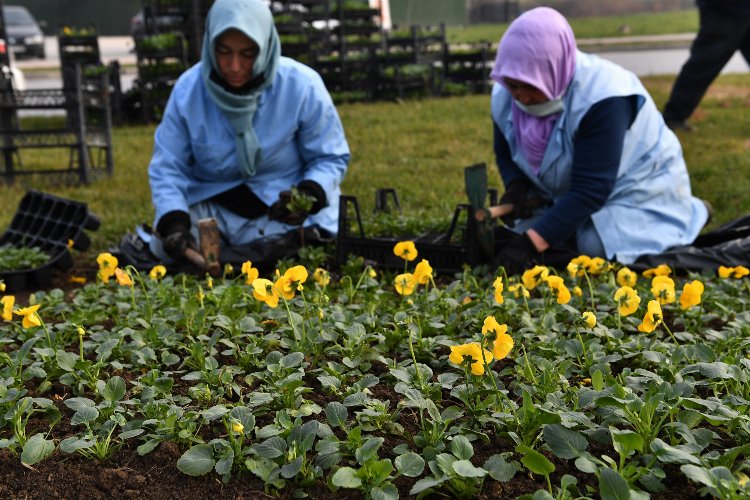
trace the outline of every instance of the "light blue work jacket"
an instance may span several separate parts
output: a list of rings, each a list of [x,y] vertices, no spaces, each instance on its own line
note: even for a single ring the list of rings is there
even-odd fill
[[[553,201],[569,191],[573,166],[574,142],[580,122],[591,107],[606,98],[620,96],[640,96],[642,104],[631,127],[625,134],[623,150],[614,189],[602,208],[591,216],[593,227],[601,241],[608,259],[615,259],[623,263],[631,263],[641,255],[657,253],[674,246],[692,243],[707,220],[707,209],[700,200],[692,196],[688,173],[677,137],[666,126],[650,95],[634,74],[611,62],[578,51],[575,75],[564,97],[564,108],[551,135],[538,176],[533,173],[516,143],[511,110],[512,96],[499,84],[494,85],[491,103],[492,118],[508,141],[513,160],[544,196]],[[578,234],[578,241],[587,241],[587,235]],[[555,204],[548,209],[555,210]]]
[[[208,95],[203,82],[199,63],[180,76],[171,94],[161,123],[156,130],[154,152],[148,169],[155,213],[155,225],[164,214],[174,210],[187,212],[218,194],[244,183],[268,206],[278,199],[279,193],[304,180],[314,180],[325,190],[328,206],[306,220],[305,225],[318,225],[333,234],[337,232],[340,186],[346,171],[350,154],[341,121],[320,76],[310,68],[289,58],[281,57],[273,84],[261,94],[253,122],[262,150],[262,159],[255,176],[243,178],[236,154],[235,132],[228,120]],[[227,213],[219,221],[221,234],[229,244],[243,244],[262,237],[285,232],[293,227],[262,217],[250,221]],[[214,209],[224,213],[230,211],[212,203]],[[221,227],[222,221],[228,221],[229,227]]]

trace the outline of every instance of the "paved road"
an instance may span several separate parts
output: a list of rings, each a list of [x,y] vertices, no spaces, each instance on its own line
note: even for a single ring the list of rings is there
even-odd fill
[[[688,46],[695,35],[688,33],[684,34],[615,38],[587,39],[580,42],[582,50],[594,52],[625,67],[640,76],[663,74],[676,75],[689,56]],[[17,60],[17,66],[23,70],[26,77],[28,88],[60,88],[60,83],[58,50],[56,37],[47,37],[46,42],[47,56],[46,60]],[[129,37],[98,37],[102,60],[106,63],[117,58],[122,66],[132,65],[136,63],[133,39]],[[740,54],[736,53],[723,70],[723,73],[747,73],[750,69]],[[122,84],[123,90],[129,89],[137,75],[133,67],[122,69]]]

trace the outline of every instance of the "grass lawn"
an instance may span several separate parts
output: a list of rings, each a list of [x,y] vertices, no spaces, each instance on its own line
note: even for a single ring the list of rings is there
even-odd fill
[[[577,39],[626,36],[653,35],[669,33],[681,33],[696,32],[698,28],[698,13],[696,9],[658,13],[643,13],[628,15],[599,17],[571,18],[569,20]],[[507,22],[496,24],[481,24],[466,26],[446,26],[446,35],[449,43],[469,43],[483,41],[488,41],[496,43],[507,28]],[[621,27],[628,26],[631,30],[626,33]]]
[[[466,202],[463,184],[463,167],[480,161],[489,164],[490,186],[501,188],[494,164],[488,94],[464,97],[340,105],[339,111],[345,126],[352,153],[350,167],[343,185],[343,193],[356,195],[363,206],[363,213],[369,213],[374,201],[374,192],[377,187],[395,187],[407,217],[423,217],[449,220],[457,203]],[[696,195],[709,200],[716,209],[714,224],[725,222],[747,213],[750,202],[750,173],[747,159],[750,146],[750,125],[745,116],[750,103],[750,74],[722,76],[712,85],[692,121],[699,130],[680,134]],[[7,227],[26,188],[32,188],[88,203],[91,210],[102,218],[102,226],[93,236],[92,253],[119,242],[121,236],[140,222],[151,222],[153,214],[147,177],[147,168],[152,151],[154,126],[128,126],[114,130],[115,173],[112,178],[98,181],[88,186],[59,186],[49,178],[36,180],[22,179],[14,187],[0,185],[0,227]],[[666,98],[674,77],[648,77],[644,81],[660,107]],[[54,158],[49,151],[23,150],[23,162],[46,161],[67,162],[67,151]]]

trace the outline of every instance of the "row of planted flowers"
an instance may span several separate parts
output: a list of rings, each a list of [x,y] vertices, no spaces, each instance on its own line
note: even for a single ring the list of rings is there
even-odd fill
[[[525,470],[543,479],[536,495],[566,498],[589,495],[644,498],[665,488],[666,471],[678,470],[706,493],[729,498],[747,495],[745,470],[750,466],[749,363],[748,268],[720,268],[717,276],[688,276],[681,288],[666,265],[639,274],[598,258],[582,256],[572,260],[563,274],[539,265],[518,276],[482,276],[469,270],[437,287],[429,261],[420,260],[413,242],[398,243],[393,252],[404,259],[404,272],[393,277],[355,259],[336,276],[316,265],[311,280],[306,266],[286,261],[267,279],[247,261],[237,276],[229,266],[221,279],[170,276],[158,265],[145,276],[101,253],[97,282],[83,286],[69,299],[60,291],[33,294],[24,308],[10,295],[3,295],[0,333],[5,344],[0,381],[0,445],[31,465],[56,453],[80,453],[103,461],[126,443],[136,443],[137,453],[146,454],[167,439],[186,449],[176,466],[188,475],[254,473],[271,491],[326,480],[330,489],[355,488],[374,498],[396,498],[403,483],[411,494],[438,492],[463,497],[507,482]],[[54,426],[66,412],[72,426],[83,429],[74,435],[55,435]],[[44,396],[64,386],[61,403]],[[590,475],[581,485],[572,472]]]

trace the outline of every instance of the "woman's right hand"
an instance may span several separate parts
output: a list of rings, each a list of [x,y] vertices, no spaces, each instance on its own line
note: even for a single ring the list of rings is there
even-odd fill
[[[501,218],[507,227],[515,227],[515,219],[524,219],[532,216],[532,211],[528,204],[528,193],[530,185],[526,178],[521,177],[514,180],[507,186],[505,191],[500,200],[500,204],[511,204],[514,210]]]

